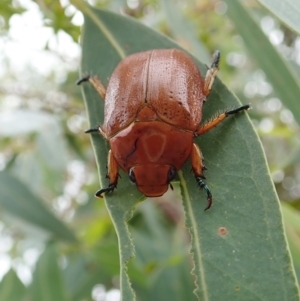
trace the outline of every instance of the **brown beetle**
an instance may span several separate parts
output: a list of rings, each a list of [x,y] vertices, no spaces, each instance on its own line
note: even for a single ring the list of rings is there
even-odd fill
[[[109,141],[111,149],[108,155],[108,170],[109,186],[96,192],[96,197],[101,197],[102,193],[113,191],[117,187],[118,177],[118,168],[120,167],[128,174],[130,179],[146,197],[157,197],[163,195],[172,181],[189,157],[191,158],[192,169],[199,187],[205,189],[208,203],[205,210],[209,209],[212,203],[212,196],[208,186],[203,182],[205,168],[200,149],[193,141],[194,137],[201,135],[216,126],[228,116],[249,109],[248,105],[242,106],[219,115],[205,124],[200,126],[202,115],[202,106],[210,92],[217,72],[220,58],[220,52],[216,51],[213,58],[213,62],[203,79],[194,61],[183,51],[176,49],[158,49],[130,55],[119,63],[112,75],[106,90],[100,79],[88,75],[77,81],[77,85],[88,80],[105,101],[105,114],[103,126],[89,129],[85,133],[99,132]]]

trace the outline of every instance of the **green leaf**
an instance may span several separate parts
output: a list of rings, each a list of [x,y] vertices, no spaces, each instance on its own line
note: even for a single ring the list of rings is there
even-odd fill
[[[284,220],[284,224],[287,235],[287,237],[291,251],[293,261],[298,278],[298,282],[300,278],[300,222],[300,215],[298,210],[293,208],[293,207],[286,203],[282,202],[282,209]]]
[[[196,36],[196,32],[194,28],[189,24],[189,20],[185,19],[181,11],[179,10],[177,1],[171,0],[160,0],[161,3],[164,10],[165,15],[173,35],[175,36],[178,41],[179,41],[199,59],[206,64],[210,64],[211,58],[209,54],[207,49]]]
[[[33,281],[30,288],[31,294],[32,295],[30,300],[35,301],[52,301],[54,300],[65,301],[69,300],[66,293],[65,283],[63,281],[62,271],[60,269],[58,263],[58,254],[57,249],[55,244],[49,244],[46,248],[44,252],[40,257],[37,263],[33,276]]]
[[[58,238],[66,241],[73,242],[77,241],[72,231],[68,228],[46,208],[42,201],[36,196],[20,181],[6,172],[0,172],[0,207],[10,214],[24,221],[41,228],[54,235]]]
[[[13,301],[19,301],[24,300],[26,289],[24,285],[20,280],[13,269],[12,269],[7,272],[7,273],[3,278],[0,284],[0,301],[8,301],[6,300]]]
[[[190,178],[190,168],[186,165],[180,175],[185,209],[187,216],[187,224],[193,238],[192,246],[195,263],[194,273],[197,277],[198,288],[196,292],[200,300],[299,300],[298,289],[295,281],[295,277],[283,230],[278,200],[270,178],[260,143],[252,127],[244,116],[239,116],[226,122],[202,138],[199,142],[206,160],[208,184],[214,194],[215,206],[208,212],[203,212],[203,205],[199,200],[196,187]],[[221,83],[217,81],[212,97],[218,103],[226,102],[231,107],[235,100]],[[209,102],[208,107],[213,103]]]
[[[83,30],[82,45],[82,60],[81,69],[83,73],[88,72],[99,75],[105,85],[107,83],[107,79],[113,71],[120,59],[125,57],[126,51],[128,47],[127,53],[139,51],[135,48],[131,48],[136,38],[130,21],[129,23],[123,21],[122,25],[119,23],[124,19],[116,15],[92,9],[86,10],[84,6],[82,9],[85,13],[85,25]],[[117,234],[119,242],[120,262],[120,280],[123,300],[135,300],[134,294],[131,287],[126,271],[126,265],[130,258],[134,256],[134,248],[132,244],[132,240],[128,231],[127,221],[131,218],[135,204],[144,197],[126,180],[126,175],[121,174],[125,180],[119,181],[118,190],[113,193],[105,196],[106,204],[113,221]],[[104,103],[93,89],[88,85],[83,85],[83,91],[91,126],[94,126],[103,120]],[[107,186],[107,181],[104,176],[106,173],[106,166],[108,146],[101,137],[92,134],[92,141],[96,156],[97,164],[99,168],[100,183],[101,187]],[[148,36],[139,35],[140,45],[142,51],[142,45],[147,43]],[[119,26],[126,26],[123,28],[124,32],[131,32],[131,35],[125,37],[119,30]],[[118,37],[113,36],[110,27],[109,31],[103,24],[108,23],[114,30],[114,35],[117,31]],[[161,37],[161,44],[167,47],[168,41]]]
[[[262,5],[266,7],[269,11],[277,17],[291,29],[300,34],[300,17],[299,19],[300,11],[300,2],[297,0],[288,0],[290,1],[284,0],[258,0]]]
[[[257,23],[241,3],[240,0],[227,0],[226,2],[228,7],[227,14],[235,25],[235,29],[241,36],[245,44],[248,51],[256,61],[259,67],[263,70],[277,95],[285,106],[291,110],[298,124],[300,124],[300,107],[298,101],[300,93],[300,82],[297,78],[292,69],[274,47],[266,36],[262,31]]]
[[[80,254],[73,254],[67,258],[68,265],[64,270],[64,277],[67,289],[72,301],[86,300],[83,298],[87,298],[91,296],[91,291],[95,285],[100,283],[104,280],[102,268],[99,263],[99,266],[87,259],[87,256]]]
[[[165,216],[161,217],[158,209],[151,199],[148,199],[139,205],[138,211],[144,218],[135,224],[132,220],[130,228],[136,247],[136,259],[132,261],[132,266],[130,263],[129,274],[133,283],[139,299],[145,301],[149,300],[162,301],[168,300],[177,301],[187,300],[191,301],[197,299],[193,292],[193,279],[190,274],[190,257],[185,243],[186,231],[181,227],[180,223],[174,227],[167,227],[167,223]],[[139,273],[133,274],[131,269],[134,264]],[[178,185],[175,186],[176,191]]]
[[[280,212],[279,203],[272,184],[260,142],[245,113],[227,120],[217,128],[195,141],[200,145],[206,160],[208,184],[214,196],[214,206],[205,213],[206,199],[205,194],[197,188],[194,178],[190,171],[190,165],[186,164],[183,171],[179,173],[187,224],[192,237],[192,249],[195,267],[193,271],[195,275],[196,293],[199,300],[300,300],[294,272],[284,233]],[[82,39],[82,60],[81,69],[83,73],[88,72],[98,75],[105,84],[119,61],[128,54],[155,48],[168,48],[179,47],[175,43],[131,19],[85,6],[80,6],[80,2],[74,0],[71,2],[85,13],[85,23]],[[122,300],[135,300],[126,271],[126,263],[135,254],[126,221],[131,217],[134,207],[142,197],[134,186],[130,184],[127,176],[121,173],[118,190],[106,195],[106,203],[114,223],[119,240]],[[217,111],[241,105],[238,101],[218,79],[204,109],[206,119],[212,117]],[[103,102],[90,85],[84,84],[82,88],[91,126],[103,123]],[[104,181],[108,145],[100,135],[91,135],[99,171],[101,186],[107,185],[107,180]],[[205,66],[198,63],[200,69],[204,72]],[[228,232],[223,236],[223,230]]]

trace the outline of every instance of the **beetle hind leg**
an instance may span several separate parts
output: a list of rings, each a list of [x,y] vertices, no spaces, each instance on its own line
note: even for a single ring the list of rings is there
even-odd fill
[[[204,95],[207,97],[210,93],[214,80],[219,69],[220,55],[220,51],[216,50],[213,55],[213,61],[211,67],[207,70],[206,75],[204,80],[203,91]]]
[[[109,180],[109,186],[105,188],[103,188],[97,191],[95,194],[96,197],[102,198],[102,194],[105,193],[112,192],[117,186],[119,174],[118,173],[118,168],[119,168],[118,164],[111,151],[111,149],[108,154],[108,162],[107,166],[108,170],[107,177]]]
[[[209,188],[205,183],[204,180],[205,178],[203,172],[206,168],[203,162],[203,158],[201,152],[199,148],[196,144],[193,144],[193,145],[190,157],[191,157],[192,169],[195,176],[196,180],[197,183],[200,188],[205,190],[207,195],[207,205],[205,209],[206,210],[207,210],[211,207],[212,203],[212,196],[211,192]]]

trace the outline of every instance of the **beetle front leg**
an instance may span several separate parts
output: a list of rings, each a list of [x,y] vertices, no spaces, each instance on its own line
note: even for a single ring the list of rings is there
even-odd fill
[[[119,174],[118,173],[118,169],[119,167],[117,162],[113,155],[111,149],[108,154],[108,162],[107,166],[108,170],[107,174],[107,178],[109,178],[109,186],[105,188],[103,188],[97,191],[95,194],[96,197],[102,198],[102,194],[105,193],[112,192],[117,186]]]
[[[219,69],[220,53],[218,50],[214,52],[213,57],[213,61],[211,67],[207,70],[206,75],[204,80],[203,91],[204,95],[207,97],[210,93],[214,80]]]
[[[191,157],[192,170],[193,170],[198,186],[206,191],[207,197],[207,206],[205,209],[205,211],[209,209],[211,207],[212,203],[212,195],[209,188],[205,183],[203,179],[205,179],[203,172],[206,168],[203,162],[203,160],[201,152],[198,146],[194,143],[192,149],[190,157]]]
[[[102,98],[104,101],[106,93],[106,89],[104,85],[102,83],[98,77],[94,76],[87,75],[77,80],[76,84],[79,85],[84,82],[89,81],[91,85],[92,85]]]

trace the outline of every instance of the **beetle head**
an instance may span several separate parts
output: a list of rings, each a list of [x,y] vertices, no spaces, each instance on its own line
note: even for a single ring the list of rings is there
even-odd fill
[[[129,177],[132,182],[134,182],[141,193],[148,197],[155,197],[162,196],[166,192],[171,181],[175,178],[176,174],[176,170],[173,166],[167,165],[150,164],[146,165],[140,165],[132,167],[129,171]]]

